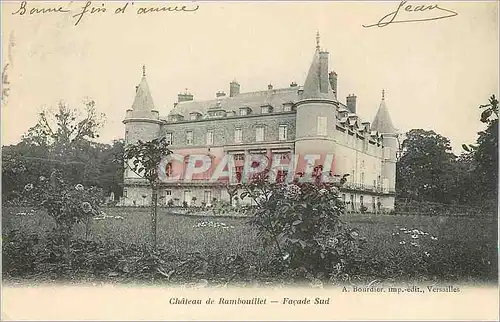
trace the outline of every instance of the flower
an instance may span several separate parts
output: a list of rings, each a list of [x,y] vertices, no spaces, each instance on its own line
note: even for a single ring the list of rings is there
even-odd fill
[[[413,246],[418,247],[419,245],[415,242],[414,242],[409,243]]]
[[[290,199],[297,199],[300,194],[301,194],[301,190],[300,187],[294,184],[289,184],[285,186],[284,191],[285,189],[284,194],[285,198]]]
[[[287,260],[290,256],[290,255],[291,254],[287,253],[283,256],[283,260]]]
[[[424,255],[427,257],[431,256],[430,255],[430,253],[429,253],[426,251],[425,250]]]
[[[333,194],[337,194],[339,193],[339,189],[335,186],[332,186],[330,189],[330,190]]]
[[[351,231],[350,236],[351,234],[351,237],[355,238],[359,236],[359,233],[356,231]]]
[[[81,184],[77,184],[75,187],[75,189],[79,191],[83,191],[84,189],[83,185]]]
[[[84,213],[88,213],[92,211],[92,207],[90,203],[88,202],[83,202],[81,206]]]
[[[432,236],[429,238],[432,240],[436,240],[439,238]]]
[[[402,231],[406,231],[406,228],[401,228],[398,230]]]
[[[27,192],[31,191],[34,187],[33,184],[29,183],[30,184],[26,184],[24,187],[24,190]]]
[[[333,247],[338,243],[338,239],[336,238],[330,238],[329,240],[328,238],[327,244],[328,246]]]
[[[406,242],[404,241],[400,241],[399,244],[402,245],[406,244]]]
[[[418,239],[418,235],[412,235],[412,237],[411,235],[412,239]]]
[[[39,178],[39,182],[40,181],[42,182],[46,180],[46,177],[42,176],[40,176]]]
[[[323,195],[324,194],[328,192],[327,190],[323,188],[324,189],[322,189],[318,192]]]

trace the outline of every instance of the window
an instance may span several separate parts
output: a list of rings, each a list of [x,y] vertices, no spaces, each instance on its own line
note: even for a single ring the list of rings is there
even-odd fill
[[[208,131],[206,135],[206,145],[213,145],[213,131]]]
[[[128,129],[125,133],[125,144],[129,143],[128,142],[128,136],[129,132]]]
[[[287,140],[287,125],[280,125],[279,128],[279,139],[280,141],[284,141]]]
[[[327,134],[327,118],[322,116],[318,116],[317,121],[317,135],[320,136],[326,136]]]
[[[212,200],[212,192],[208,190],[207,190],[205,191],[204,192],[204,197],[203,201],[208,204],[210,204]]]
[[[235,154],[234,157],[235,162],[236,160],[240,160],[240,161],[245,159],[245,155],[243,154]]]
[[[259,127],[257,128],[256,129],[256,142],[260,142],[264,141],[264,129],[263,127]]]
[[[281,153],[280,156],[280,160],[288,160],[289,158],[289,154],[287,153]]]
[[[173,137],[172,133],[166,133],[166,140],[169,145],[172,145],[172,141]]]
[[[239,112],[240,112],[240,116],[244,116],[247,115],[247,109],[245,108],[241,108]]]
[[[123,191],[123,195],[126,199],[127,197],[127,191],[125,188]]]
[[[241,128],[236,128],[235,131],[235,135],[234,139],[236,143],[241,143],[242,141],[242,132]]]
[[[364,196],[360,196],[360,205],[363,206],[363,204]]]
[[[356,180],[355,179],[355,170],[352,170],[351,175],[351,181],[353,184]]]
[[[190,119],[193,120],[197,120],[198,116],[198,114],[193,113],[191,114],[190,115]]]
[[[364,172],[362,172],[360,176],[360,182],[363,186],[364,184]]]
[[[165,173],[167,177],[168,177],[172,176],[173,172],[173,167],[171,162],[170,162],[166,165],[165,169]]]
[[[184,193],[184,200],[182,201],[186,201],[189,204],[191,200],[191,191],[189,190],[185,190]]]
[[[346,202],[346,195],[344,194],[342,194],[342,203],[345,204]]]
[[[261,109],[261,114],[264,114],[269,113],[269,107],[267,106],[262,106]]]
[[[283,107],[283,111],[286,112],[287,112],[291,111],[292,107],[290,104],[285,104]]]
[[[191,131],[187,131],[186,134],[186,144],[188,145],[192,145],[193,143],[193,132]]]

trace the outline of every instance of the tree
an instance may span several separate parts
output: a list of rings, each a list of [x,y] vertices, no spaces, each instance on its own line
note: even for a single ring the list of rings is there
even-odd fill
[[[402,147],[403,151],[397,165],[396,191],[400,197],[419,200],[445,202],[449,200],[454,188],[454,179],[452,176],[453,163],[456,157],[451,151],[450,140],[432,131],[428,131],[421,129],[413,129],[406,134],[406,138],[403,142]]]
[[[152,248],[156,248],[157,242],[157,216],[158,190],[160,182],[159,173],[159,167],[162,161],[167,155],[173,153],[168,148],[168,143],[165,137],[163,137],[144,142],[139,139],[137,143],[126,146],[124,153],[124,158],[128,167],[135,173],[142,178],[147,180],[152,192],[151,207],[151,229],[150,240]]]
[[[478,137],[475,145],[462,145],[465,151],[470,154],[473,162],[471,173],[474,186],[477,190],[475,195],[477,202],[488,200],[492,205],[497,203],[498,179],[498,101],[493,94],[489,99],[489,103],[478,106],[481,111],[480,121],[486,125],[486,130],[478,132]]]
[[[60,102],[56,111],[48,110],[41,112],[37,124],[28,130],[27,134],[23,136],[22,141],[31,146],[39,146],[47,149],[54,158],[59,158],[65,160],[72,160],[81,159],[85,161],[84,154],[82,159],[80,146],[89,144],[89,141],[99,137],[98,130],[102,127],[105,115],[97,113],[96,108],[95,101],[91,100],[84,101],[86,114],[82,116],[78,114],[78,110],[69,108],[64,102]]]

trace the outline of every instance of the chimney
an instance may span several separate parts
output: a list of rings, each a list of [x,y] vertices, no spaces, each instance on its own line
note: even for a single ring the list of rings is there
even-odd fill
[[[178,94],[178,100],[179,104],[180,102],[189,101],[193,101],[193,95],[189,93],[186,90],[186,92]]]
[[[240,84],[234,80],[231,82],[230,83],[230,91],[229,96],[232,97],[233,97],[240,94]]]
[[[346,101],[347,109],[352,113],[356,113],[356,99],[357,97],[353,94],[351,94],[347,96]]]
[[[329,80],[328,79],[328,57],[329,53],[325,51],[321,51],[319,54],[319,63],[320,91],[322,93],[328,93],[328,84]]]
[[[297,87],[297,83],[296,82],[292,82],[290,85],[290,87]]]
[[[329,74],[329,79],[330,85],[334,94],[337,94],[337,74],[336,72],[332,70]]]
[[[226,96],[226,93],[222,91],[218,91],[216,94],[216,96],[217,98]]]
[[[268,90],[272,90],[273,89],[273,85],[271,84],[268,85]]]

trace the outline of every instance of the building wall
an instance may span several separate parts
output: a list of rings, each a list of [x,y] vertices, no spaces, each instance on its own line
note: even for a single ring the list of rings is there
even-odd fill
[[[166,133],[172,133],[173,138],[172,149],[194,147],[206,147],[206,133],[213,130],[214,136],[214,142],[212,146],[224,146],[228,145],[239,144],[234,141],[236,128],[242,128],[242,144],[248,144],[255,143],[256,135],[256,128],[261,126],[264,127],[264,142],[278,142],[279,125],[287,125],[287,141],[295,140],[295,112],[282,112],[262,115],[252,115],[221,118],[206,119],[202,120],[174,123],[168,123],[162,126],[161,134],[166,136]],[[186,131],[193,131],[193,145],[186,145]]]
[[[252,148],[266,150],[269,157],[273,148],[285,147],[292,153],[303,152],[300,154],[318,152],[319,141],[302,141],[299,151],[295,151],[297,130],[303,137],[314,138],[313,132],[317,130],[317,119],[308,114],[305,106],[302,118],[305,125],[297,121],[295,112],[272,113],[264,115],[251,115],[239,117],[232,117],[173,123],[161,125],[145,122],[131,122],[126,124],[126,143],[133,143],[139,139],[148,140],[168,132],[173,134],[173,142],[171,149],[176,153],[184,155],[201,154],[212,155],[213,164],[218,164],[227,153],[238,151],[249,152]],[[350,174],[347,184],[373,186],[382,186],[384,177],[388,177],[392,189],[395,181],[395,156],[392,163],[394,142],[387,141],[393,150],[385,150],[381,144],[372,144],[349,133],[335,130],[336,120],[328,117],[328,143],[322,147],[327,152],[333,152],[334,158],[333,172],[337,174]],[[180,206],[185,199],[191,205],[192,197],[196,197],[198,206],[207,198],[228,201],[229,196],[225,188],[215,187],[199,187],[180,184],[176,186],[163,186],[159,192],[159,204],[166,205],[169,199],[176,200]],[[361,198],[368,212],[385,212],[394,208],[394,196],[375,192],[342,190],[347,202],[353,197],[353,203],[346,205],[349,211],[359,212],[361,205]],[[136,176],[130,171],[126,171],[125,186],[128,195],[123,200],[124,205],[149,205],[151,201],[151,192],[148,186],[130,186]],[[278,141],[279,125],[287,125],[287,141]],[[264,126],[264,142],[255,142],[257,126]],[[234,132],[236,128],[242,128],[242,143],[234,143]],[[214,168],[201,175],[194,175],[192,180],[211,178]],[[210,147],[206,145],[206,134],[210,129],[214,132],[213,143]],[[186,145],[186,131],[193,131],[193,145]],[[173,172],[184,170],[184,165],[178,164]],[[390,162],[384,161],[384,154],[390,153]],[[239,201],[240,204],[251,204],[251,199]]]

